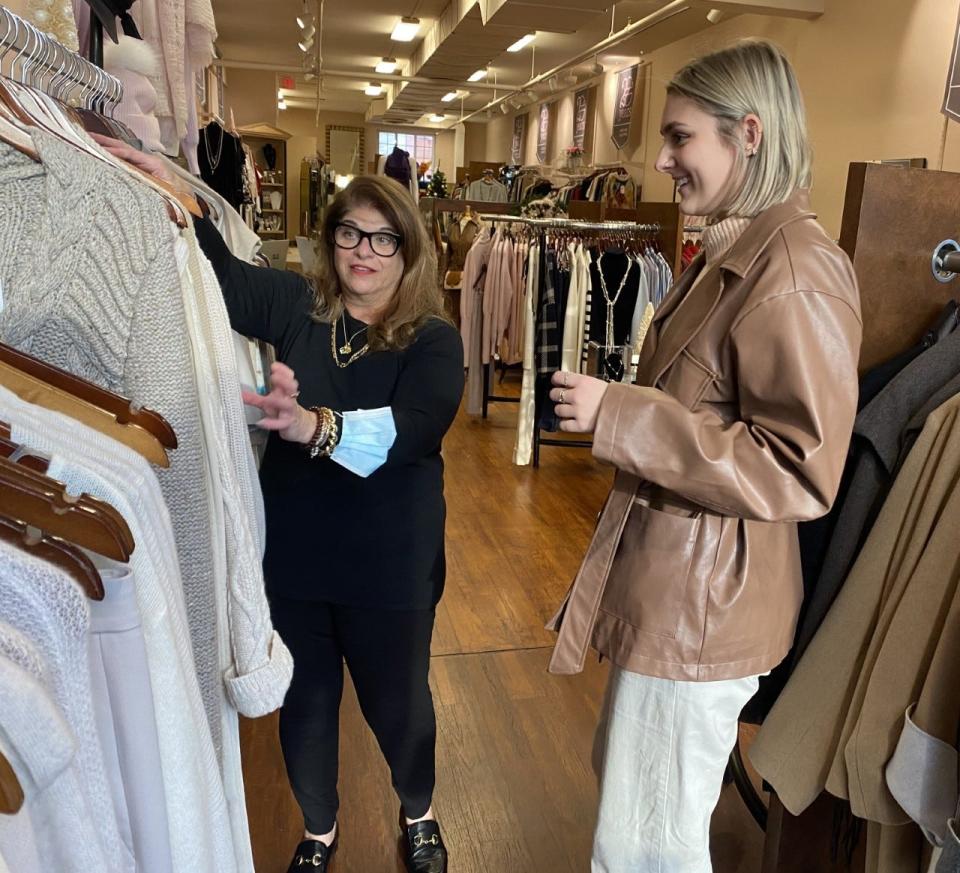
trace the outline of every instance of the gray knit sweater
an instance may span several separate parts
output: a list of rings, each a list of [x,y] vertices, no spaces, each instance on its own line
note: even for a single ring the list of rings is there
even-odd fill
[[[179,448],[171,454],[171,467],[157,473],[173,522],[199,683],[215,746],[221,748],[220,712],[224,700],[218,660],[217,627],[211,544],[209,479],[202,450],[196,388],[188,376],[192,369],[182,299],[168,218],[158,197],[141,183],[38,130],[31,133],[43,163],[36,163],[0,142],[0,340],[35,356],[126,395],[137,403],[161,412],[177,432]]]

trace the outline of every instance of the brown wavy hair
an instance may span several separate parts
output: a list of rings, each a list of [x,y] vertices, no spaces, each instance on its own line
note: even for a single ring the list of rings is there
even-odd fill
[[[336,226],[351,209],[363,206],[377,209],[402,239],[399,251],[404,261],[404,270],[398,287],[380,320],[367,331],[370,351],[405,349],[412,343],[418,330],[432,317],[453,323],[445,310],[443,293],[437,280],[437,263],[435,250],[409,191],[393,179],[375,176],[360,176],[353,179],[343,191],[339,193],[325,215],[317,249],[318,259],[316,274],[312,277],[315,285],[316,303],[312,315],[315,320],[332,324],[343,312],[342,291],[335,267],[333,234]]]

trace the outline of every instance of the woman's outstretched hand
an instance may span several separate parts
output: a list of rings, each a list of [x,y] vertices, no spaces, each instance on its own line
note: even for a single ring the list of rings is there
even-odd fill
[[[265,430],[278,432],[283,439],[296,443],[307,444],[314,435],[317,423],[316,415],[298,403],[299,385],[292,369],[281,363],[277,362],[272,365],[270,374],[271,390],[266,396],[249,391],[242,391],[243,403],[260,409],[264,416],[256,425]]]
[[[152,155],[142,152],[119,140],[96,133],[91,133],[90,136],[109,153],[126,162],[165,182],[173,183],[174,177],[160,159]]]
[[[592,433],[595,429],[601,402],[608,385],[604,380],[571,372],[559,371],[553,374],[552,383],[555,387],[550,391],[549,398],[556,403],[555,410],[556,414],[561,420],[561,430],[568,432],[585,433]]]

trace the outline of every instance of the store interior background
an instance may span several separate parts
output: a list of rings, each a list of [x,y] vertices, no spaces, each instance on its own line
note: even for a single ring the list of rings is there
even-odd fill
[[[562,151],[571,141],[574,92],[588,86],[596,87],[593,124],[588,123],[586,147],[589,163],[623,162],[642,186],[643,201],[672,201],[672,181],[653,169],[659,145],[659,121],[665,98],[664,84],[687,60],[743,37],[767,37],[782,46],[795,66],[806,100],[809,128],[815,153],[813,204],[829,234],[838,237],[849,162],[924,157],[931,169],[960,171],[960,131],[939,113],[957,14],[956,0],[826,0],[824,13],[815,19],[802,19],[763,14],[736,14],[671,44],[648,51],[660,28],[627,40],[614,49],[602,74],[549,94],[519,112],[528,114],[524,164],[536,164],[536,122],[541,102],[556,102],[547,164],[562,166]],[[239,126],[268,122],[289,133],[287,164],[292,171],[303,157],[324,149],[326,128],[332,124],[365,128],[366,166],[373,160],[380,128],[436,134],[435,163],[451,179],[456,167],[475,161],[509,161],[515,111],[486,120],[481,115],[462,124],[445,124],[413,128],[367,122],[364,113],[295,108],[277,109],[277,85],[280,72],[229,67],[232,58],[258,60],[257,34],[249,34],[249,43],[220,43],[227,65],[225,100]],[[609,139],[618,71],[640,61],[644,63],[630,139],[619,153]],[[296,227],[299,202],[296,173],[288,171],[288,227]],[[230,34],[232,0],[214,3],[220,30]],[[296,3],[291,8],[287,23],[292,25]]]

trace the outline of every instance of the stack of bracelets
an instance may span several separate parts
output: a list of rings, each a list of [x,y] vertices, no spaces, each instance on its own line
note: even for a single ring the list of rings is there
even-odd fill
[[[317,426],[312,438],[306,446],[310,458],[323,457],[329,457],[336,447],[339,440],[339,428],[337,420],[337,414],[332,410],[326,407],[311,407],[310,411],[317,416]]]

